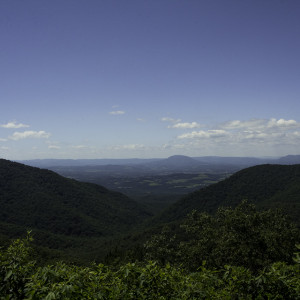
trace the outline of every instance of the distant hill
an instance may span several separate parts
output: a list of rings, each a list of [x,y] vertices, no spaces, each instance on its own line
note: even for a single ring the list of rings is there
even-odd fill
[[[176,170],[184,168],[192,168],[196,165],[200,165],[201,163],[190,157],[182,155],[173,155],[175,156],[171,156],[166,159],[162,159],[157,161],[147,163],[148,168],[149,167],[159,167],[169,169],[176,169]]]
[[[134,177],[153,174],[154,175],[170,174],[176,172],[196,173],[199,172],[233,172],[242,168],[234,164],[226,163],[219,164],[218,162],[210,161],[201,161],[201,159],[180,155],[175,155],[165,159],[85,159],[81,160],[61,159],[48,159],[36,160],[18,161],[21,163],[31,166],[50,169],[61,174],[72,173],[78,173],[82,171],[90,170],[90,172],[97,172],[99,175],[126,176]]]
[[[194,209],[201,211],[205,211],[209,213],[213,213],[221,206],[230,206],[234,207],[244,199],[257,205],[258,208],[282,208],[284,212],[288,214],[300,225],[300,165],[261,165],[241,170],[230,177],[222,181],[199,190],[185,196],[180,200],[168,208],[159,216],[155,220],[159,223],[165,223],[183,218]]]
[[[300,164],[300,155],[288,155],[283,157],[277,158],[268,158],[246,157],[225,157],[215,156],[195,157],[194,159],[200,162],[208,164],[212,164],[229,165],[242,167],[242,166],[246,167],[264,164],[281,164],[285,165],[296,164]]]
[[[12,235],[16,228],[32,229],[35,231],[42,231],[61,235],[87,237],[109,236],[129,230],[146,218],[148,214],[143,208],[123,194],[110,191],[100,185],[79,182],[75,180],[65,178],[51,171],[40,169],[1,159],[0,162],[0,214],[1,230],[0,234],[5,234],[5,228],[10,228]]]
[[[107,175],[135,176],[139,176],[147,174],[162,174],[178,172],[186,172],[190,173],[205,172],[227,172],[232,173],[247,167],[264,164],[300,164],[300,155],[290,155],[279,158],[236,157],[207,156],[199,157],[190,157],[182,155],[175,155],[165,159],[79,159],[42,159],[19,161],[21,163],[31,166],[50,169],[60,173],[60,171],[64,172],[67,170],[74,172],[78,168],[97,168],[97,172]]]
[[[211,156],[207,156],[203,157],[195,157],[194,159],[198,161],[203,163],[210,164],[229,165],[242,167],[251,166],[270,163],[277,161],[277,159],[264,158],[248,157],[231,157]]]
[[[286,165],[295,164],[300,164],[300,155],[287,155],[289,156],[285,156],[278,159],[277,162],[279,164],[288,164]]]
[[[117,165],[121,166],[128,165],[138,165],[158,160],[160,159],[141,159],[134,158],[130,159],[40,159],[28,160],[24,160],[16,161],[27,165],[41,168],[64,167],[72,167],[77,166],[75,167],[84,166],[82,167],[89,166],[96,166]]]

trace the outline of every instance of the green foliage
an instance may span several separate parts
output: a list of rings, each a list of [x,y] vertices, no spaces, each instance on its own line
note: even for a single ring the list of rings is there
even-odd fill
[[[42,267],[38,267],[28,260],[30,252],[30,248],[28,243],[31,239],[29,234],[26,239],[17,240],[10,245],[6,251],[1,251],[0,255],[1,259],[0,264],[1,275],[0,280],[0,299],[29,299],[33,300],[42,299],[164,299],[300,299],[300,274],[299,263],[288,265],[284,263],[275,263],[255,275],[248,268],[228,266],[217,269],[208,269],[204,264],[194,273],[188,274],[181,269],[167,265],[163,267],[154,262],[149,262],[144,264],[128,263],[115,270],[101,264],[88,267],[82,267],[66,264],[62,262]]]
[[[202,261],[206,261],[209,266],[219,268],[226,264],[246,267],[254,271],[261,269],[274,262],[279,261],[292,262],[292,254],[295,249],[295,245],[299,240],[299,231],[283,214],[278,211],[257,211],[253,205],[243,202],[234,209],[226,208],[219,208],[215,216],[208,215],[207,213],[199,213],[194,211],[179,225],[171,227],[165,227],[160,234],[154,235],[145,245],[148,258],[156,259],[163,263],[167,261],[173,263],[181,264],[186,268],[190,270],[195,270],[201,265]]]
[[[294,253],[295,255],[295,257],[293,257],[294,262],[299,264],[300,266],[300,244],[297,244],[296,247],[298,251]]]
[[[6,251],[0,253],[0,291],[1,299],[23,299],[25,292],[25,286],[28,281],[28,278],[32,272],[34,268],[35,263],[29,260],[29,254],[30,250],[29,243],[32,239],[29,231],[25,239],[17,239],[8,247]]]

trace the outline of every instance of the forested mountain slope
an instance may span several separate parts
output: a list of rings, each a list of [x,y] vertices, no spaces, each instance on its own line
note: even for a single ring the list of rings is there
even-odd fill
[[[124,195],[119,193],[110,191],[105,188],[95,184],[83,183],[73,180],[65,178],[51,171],[31,167],[1,159],[0,162],[0,220],[2,229],[0,234],[6,234],[8,227],[11,235],[19,227],[45,231],[56,234],[72,236],[106,236],[125,231],[131,228],[148,216],[147,212],[142,209],[138,204]]]
[[[190,212],[195,209],[199,211],[204,211],[209,213],[213,213],[221,206],[235,206],[244,199],[255,204],[259,208],[265,209],[278,207],[283,209],[283,212],[289,214],[300,226],[300,165],[261,165],[241,170],[230,177],[218,183],[209,186],[187,195],[173,205],[168,208],[159,216],[153,222],[164,223],[177,220],[183,218]]]

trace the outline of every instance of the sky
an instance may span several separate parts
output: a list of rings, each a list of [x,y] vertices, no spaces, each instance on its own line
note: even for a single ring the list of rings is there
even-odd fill
[[[38,0],[1,0],[0,5],[0,158],[15,160],[52,158],[163,158],[173,155],[204,156],[248,156],[261,157],[300,154],[300,1],[296,0],[61,0],[42,1]]]

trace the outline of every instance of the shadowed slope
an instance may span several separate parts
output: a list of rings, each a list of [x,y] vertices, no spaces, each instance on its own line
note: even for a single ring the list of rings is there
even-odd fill
[[[135,202],[124,195],[119,193],[110,191],[103,187],[94,184],[84,183],[65,178],[51,171],[43,170],[4,160],[0,160],[0,221],[6,223],[32,229],[45,230],[57,234],[81,236],[104,236],[128,230],[147,217],[147,213]]]
[[[261,165],[242,170],[236,173],[227,179],[187,195],[164,211],[156,220],[159,223],[163,223],[177,220],[183,218],[194,209],[213,213],[221,206],[235,206],[244,199],[256,204],[258,208],[273,208],[277,207],[282,208],[284,212],[288,214],[299,224],[300,216],[300,165]]]

